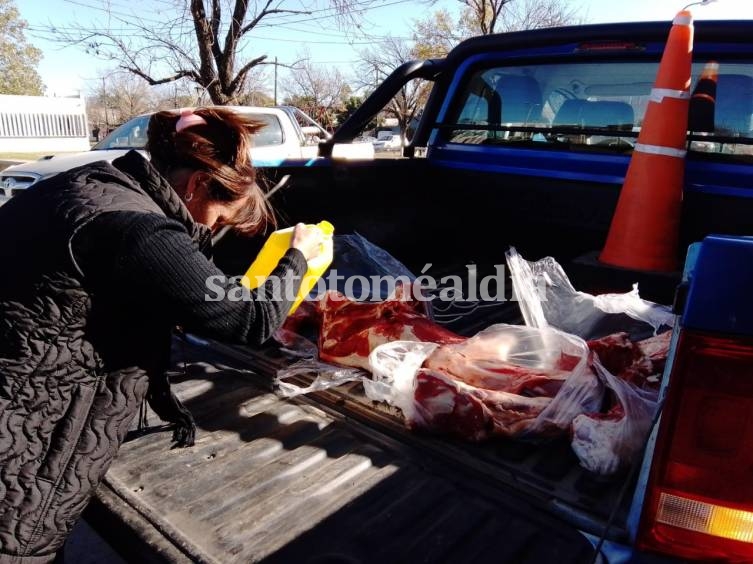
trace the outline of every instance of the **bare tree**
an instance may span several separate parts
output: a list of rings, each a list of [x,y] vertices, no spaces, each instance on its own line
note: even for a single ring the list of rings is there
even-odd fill
[[[404,40],[392,37],[387,37],[373,48],[360,52],[359,74],[362,78],[359,86],[369,88],[371,83],[369,77],[374,77],[374,84],[378,83],[380,78],[386,76],[401,65],[407,62],[418,59],[418,55],[414,47]],[[402,132],[406,134],[409,127],[425,104],[431,87],[425,80],[412,80],[401,88],[385,108],[386,113],[396,118]]]
[[[87,111],[89,122],[104,132],[134,117],[157,109],[160,105],[160,100],[145,82],[134,76],[123,71],[106,71],[96,80],[95,87],[87,102]]]
[[[298,107],[328,128],[332,128],[335,124],[337,111],[341,109],[344,100],[352,91],[340,71],[336,68],[325,68],[317,66],[308,59],[308,54],[303,54],[303,61],[294,67],[282,81],[282,91],[286,96],[288,102]]]
[[[155,109],[156,103],[156,99],[149,87],[135,76],[122,72],[111,76],[109,82],[110,99],[112,100],[113,106],[120,116],[121,121],[125,121],[131,118]]]
[[[259,66],[250,71],[243,90],[238,99],[240,104],[254,106],[273,106],[274,102],[273,98],[267,90],[265,85],[269,77],[269,66]]]
[[[503,8],[514,0],[460,0],[466,7],[466,19],[471,25],[471,29],[475,31],[474,35],[479,34],[486,35],[495,33],[498,20]]]
[[[214,104],[236,104],[252,69],[267,62],[265,54],[248,57],[243,54],[252,46],[254,32],[261,27],[285,22],[290,16],[311,14],[313,10],[301,9],[301,3],[294,0],[165,0],[171,7],[161,8],[162,18],[150,18],[133,13],[125,14],[112,11],[108,0],[99,0],[106,16],[104,24],[92,26],[76,26],[63,29],[52,27],[48,29],[56,40],[66,45],[79,45],[101,58],[117,62],[120,68],[139,76],[152,86],[187,78],[204,89]],[[332,0],[326,8],[315,10],[320,18],[330,18],[337,22],[357,22],[364,10],[376,0]]]
[[[506,0],[488,1],[476,0],[460,0],[466,6],[456,22],[447,10],[441,9],[413,22],[413,32],[414,49],[419,58],[423,59],[443,57],[462,40],[477,35],[559,26],[580,23],[582,19],[579,14],[579,9],[571,5],[565,0]]]
[[[458,0],[466,6],[458,24],[461,35],[467,36],[492,34],[499,32],[506,32],[559,26],[580,23],[582,19],[579,15],[580,8],[565,0]]]
[[[579,8],[566,0],[513,0],[501,14],[498,22],[501,31],[517,31],[542,28],[557,27],[581,23],[585,20],[580,14]]]

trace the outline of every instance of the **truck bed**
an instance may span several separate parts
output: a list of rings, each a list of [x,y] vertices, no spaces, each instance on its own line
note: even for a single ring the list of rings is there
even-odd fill
[[[476,452],[472,464],[457,464],[466,447],[398,432],[397,418],[379,409],[370,410],[355,388],[293,401],[281,399],[269,392],[268,369],[277,361],[266,351],[259,353],[223,345],[206,347],[182,343],[177,347],[174,389],[195,415],[199,429],[194,448],[170,449],[170,432],[134,433],[124,445],[85,517],[126,559],[147,562],[494,562],[591,562],[594,553],[589,542],[572,527],[500,486],[498,478],[484,477],[483,467],[498,464],[487,457],[516,458],[502,444]],[[363,424],[368,411],[381,425]],[[510,473],[502,463],[496,473]]]
[[[298,561],[325,561],[335,554],[353,561],[485,561],[485,549],[502,562],[548,562],[558,553],[568,562],[590,562],[594,551],[577,529],[618,541],[626,541],[625,521],[633,482],[625,475],[607,480],[588,474],[579,465],[566,439],[539,444],[499,439],[482,445],[408,432],[398,411],[367,399],[359,382],[287,401],[272,394],[272,379],[278,369],[296,361],[273,344],[257,349],[211,341],[175,339],[173,388],[196,417],[199,430],[194,448],[170,450],[170,432],[133,433],[122,448],[92,506],[90,521],[109,524],[101,534],[125,528],[133,535],[129,541],[107,538],[127,554],[140,546],[139,560],[203,562]],[[461,333],[471,334],[493,322],[520,323],[519,309],[513,301],[438,310],[438,321]],[[300,376],[297,384],[309,382],[313,376]],[[509,540],[494,543],[494,536]],[[160,422],[152,413],[150,423]]]

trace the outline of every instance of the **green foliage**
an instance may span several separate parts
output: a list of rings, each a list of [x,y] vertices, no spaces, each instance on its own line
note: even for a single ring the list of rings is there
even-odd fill
[[[450,13],[443,9],[430,14],[423,19],[414,21],[413,36],[415,57],[422,60],[443,57],[463,38],[458,23],[454,22]]]
[[[26,22],[20,18],[20,15],[12,0],[0,0],[0,94],[27,95],[43,95],[43,84],[36,68],[42,57],[41,50],[28,43],[25,37]]]
[[[274,106],[274,98],[264,91],[259,89],[253,89],[243,93],[238,99],[238,103],[242,105],[269,107]]]
[[[341,108],[335,112],[337,124],[340,125],[349,117],[353,114],[358,107],[362,104],[363,98],[359,96],[350,96],[344,100]]]

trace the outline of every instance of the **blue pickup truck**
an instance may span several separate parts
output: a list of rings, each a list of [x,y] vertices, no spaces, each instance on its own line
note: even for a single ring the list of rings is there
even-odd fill
[[[685,272],[645,273],[605,267],[595,257],[604,242],[644,115],[671,23],[604,24],[482,36],[462,43],[444,59],[409,63],[395,70],[320,150],[319,159],[286,162],[263,173],[276,192],[270,197],[286,222],[330,220],[341,233],[358,232],[418,272],[428,263],[435,275],[495,267],[511,245],[528,259],[554,255],[580,290],[596,293],[606,290],[627,291],[637,281],[643,297],[674,306],[679,318],[662,387],[662,409],[644,453],[622,474],[609,478],[592,475],[580,467],[566,439],[540,445],[501,440],[479,445],[407,432],[397,412],[369,401],[356,383],[285,401],[271,393],[271,375],[293,359],[274,345],[257,350],[195,339],[176,341],[175,389],[197,416],[199,435],[194,448],[170,451],[165,433],[139,435],[125,444],[88,512],[88,520],[131,561],[221,562],[442,562],[579,563],[596,562],[753,561],[753,298],[753,194],[753,20],[696,23],[691,80],[696,83],[709,60],[719,63],[713,124],[688,133],[679,257]],[[419,123],[401,157],[345,162],[330,157],[333,144],[353,140],[385,104],[412,80],[431,83],[431,92]],[[493,304],[463,304],[443,317],[452,329],[469,335],[494,322],[520,322],[515,302]],[[228,236],[216,246],[216,261],[229,272],[243,272],[258,243]]]

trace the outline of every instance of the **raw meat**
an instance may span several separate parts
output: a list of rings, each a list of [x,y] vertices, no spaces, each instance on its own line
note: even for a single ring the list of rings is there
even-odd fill
[[[602,475],[608,475],[613,474],[619,470],[620,464],[625,457],[619,450],[624,442],[624,425],[621,421],[625,415],[621,407],[617,407],[606,414],[582,414],[575,417],[573,421],[573,432],[572,447],[582,466],[592,472]]]
[[[469,385],[486,390],[547,397],[553,397],[557,392],[570,371],[555,369],[531,368],[507,361],[505,342],[498,337],[486,339],[475,337],[462,343],[445,345],[438,348],[428,357],[424,364],[426,368],[441,372],[456,380],[461,381]]]
[[[515,436],[524,432],[527,428],[552,400],[547,397],[527,397],[502,391],[487,390],[468,385],[452,378],[445,373],[426,369],[421,369],[416,376],[415,401],[415,409],[406,422],[408,427],[414,429],[418,428],[473,441],[480,441],[493,436]]]
[[[662,374],[664,370],[669,352],[672,331],[666,331],[660,335],[640,341],[637,344],[643,355],[649,358],[652,364],[652,370],[654,374]]]
[[[668,355],[671,332],[668,331],[657,336],[635,343],[629,340],[627,333],[618,333],[588,342],[589,348],[597,354],[602,365],[612,374],[641,388],[657,388],[659,381],[655,376],[662,373]]]
[[[434,342],[441,344],[462,342],[464,337],[459,336],[428,319],[423,303],[409,298],[409,288],[400,287],[393,298],[379,302],[357,302],[349,300],[343,295],[337,292],[327,292],[320,302],[321,322],[319,337],[319,355],[321,360],[338,364],[369,369],[368,360],[369,353],[380,344],[397,340]]]
[[[594,363],[594,368],[610,388],[611,408],[605,413],[590,413],[578,415],[573,421],[572,429],[573,433],[572,447],[584,468],[602,475],[610,475],[633,461],[643,448],[657,405],[659,377],[665,367],[672,332],[666,332],[655,337],[634,343],[630,342],[625,333],[614,334],[589,343],[589,347],[598,355],[598,361]]]
[[[499,324],[490,327],[463,342],[436,346],[413,342],[394,342],[378,347],[371,356],[374,384],[366,386],[367,395],[372,399],[386,401],[402,409],[408,428],[426,430],[478,442],[496,436],[515,437],[531,434],[538,436],[558,434],[569,428],[574,416],[585,411],[593,411],[601,402],[602,388],[587,366],[588,348],[581,339],[554,330]]]

